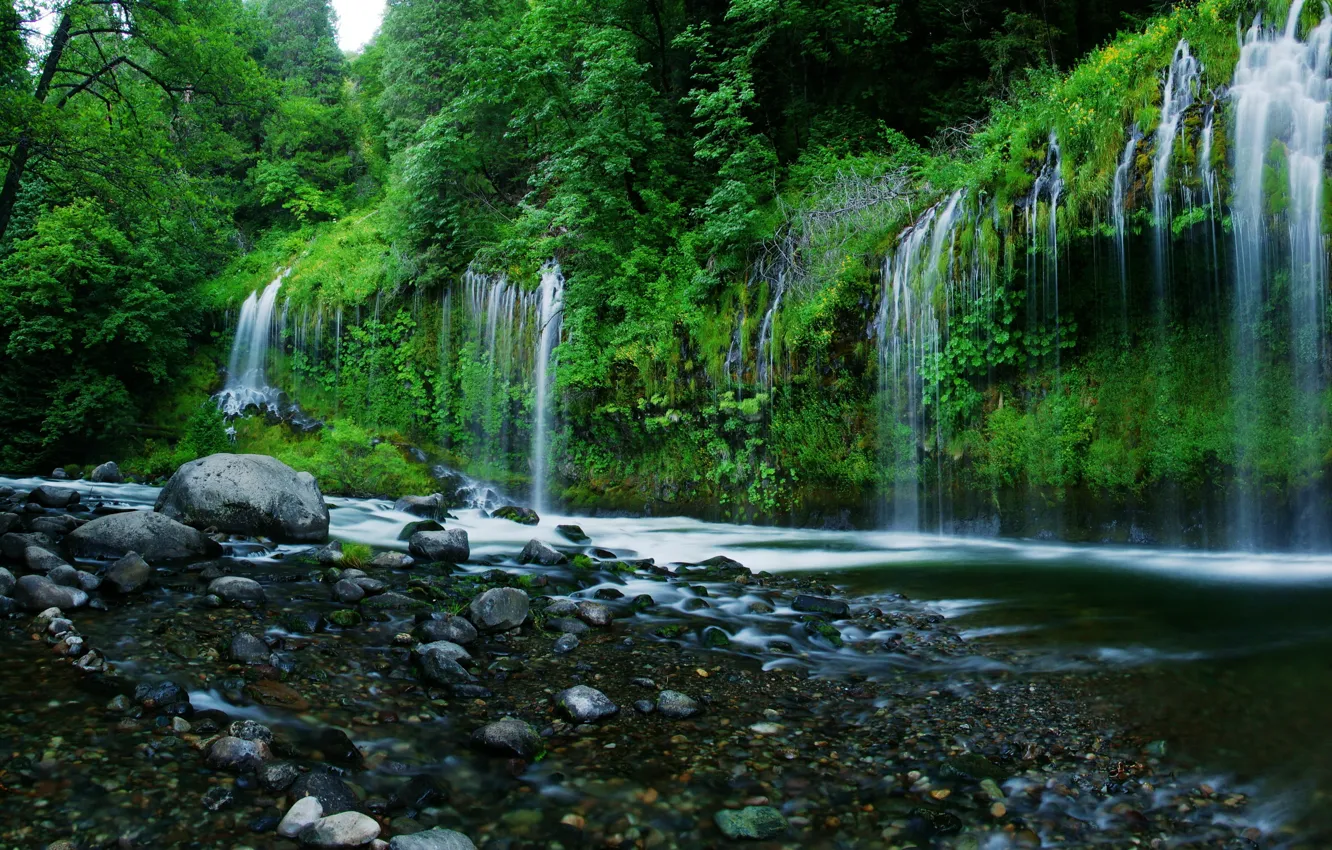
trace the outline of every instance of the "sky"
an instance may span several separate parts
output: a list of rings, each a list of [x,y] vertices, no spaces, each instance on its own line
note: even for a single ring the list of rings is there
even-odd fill
[[[339,45],[343,50],[358,51],[371,39],[379,27],[384,13],[385,0],[333,0],[339,23]]]

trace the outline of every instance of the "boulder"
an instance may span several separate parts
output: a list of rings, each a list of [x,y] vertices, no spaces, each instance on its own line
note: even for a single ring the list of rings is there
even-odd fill
[[[361,601],[365,597],[365,592],[359,585],[352,581],[344,579],[335,583],[332,590],[333,597],[339,602],[345,604],[355,604]]]
[[[29,571],[46,575],[56,568],[68,565],[62,558],[47,549],[35,545],[27,547],[24,551],[24,561]]]
[[[443,561],[457,564],[466,562],[470,556],[469,540],[466,531],[459,529],[447,529],[442,531],[418,532],[412,535],[409,542],[409,551],[413,557],[428,561]]]
[[[10,595],[16,586],[16,579],[10,571],[0,567],[0,597],[6,597]]]
[[[470,605],[468,614],[469,618],[479,631],[484,632],[506,631],[521,626],[527,617],[530,601],[526,592],[513,588],[493,588],[477,596]]]
[[[419,624],[417,631],[418,635],[424,642],[447,641],[460,645],[464,645],[475,641],[477,637],[477,630],[468,620],[460,616],[448,615],[443,615],[436,619],[431,619]]]
[[[90,481],[101,483],[111,483],[116,484],[123,483],[124,477],[115,462],[109,461],[98,466],[93,470],[90,476]]]
[[[257,582],[248,578],[233,576],[223,576],[212,581],[207,589],[209,593],[215,595],[228,602],[242,604],[253,604],[264,603],[266,596],[263,587]]]
[[[59,468],[54,469],[49,477],[58,480],[69,480],[70,476],[64,468],[57,467]]]
[[[329,512],[315,479],[307,473],[299,473],[274,458],[260,455],[217,454],[185,464],[171,478],[156,502],[155,511],[172,519],[199,528],[212,527],[222,531],[255,536],[262,535],[279,542],[321,542],[328,537]]]
[[[474,682],[474,677],[458,662],[471,656],[461,647],[446,641],[439,641],[420,648],[419,656],[423,674],[430,681],[444,685],[453,685]]]
[[[296,801],[287,812],[279,824],[277,830],[278,834],[287,838],[296,838],[306,828],[314,824],[323,817],[323,809],[316,797],[305,797]]]
[[[578,685],[560,692],[555,699],[556,705],[575,723],[592,723],[618,714],[619,709],[603,692],[585,685]]]
[[[311,772],[300,776],[291,786],[289,796],[296,799],[309,796],[317,798],[326,814],[335,814],[352,810],[357,804],[355,793],[338,777],[326,772]]]
[[[796,596],[791,607],[798,612],[825,614],[837,618],[845,618],[850,616],[850,609],[848,603],[844,601],[809,595],[802,594]]]
[[[508,717],[479,728],[472,734],[472,742],[474,746],[492,753],[530,759],[543,749],[540,735],[528,724],[516,718]]]
[[[234,661],[247,664],[262,664],[267,663],[271,655],[271,651],[267,644],[260,638],[251,633],[238,633],[232,638],[228,650],[229,657]]]
[[[395,836],[389,843],[389,850],[476,850],[475,844],[463,834],[439,827],[413,834]]]
[[[576,606],[576,616],[581,620],[591,626],[598,627],[609,627],[613,621],[613,615],[610,609],[605,605],[597,602],[585,601],[579,601]]]
[[[49,608],[58,608],[62,610],[68,610],[80,607],[88,603],[88,594],[80,589],[59,586],[45,576],[29,575],[18,579],[13,592],[13,597],[18,604],[30,611],[43,611]]]
[[[550,566],[565,563],[567,559],[564,555],[542,541],[533,538],[525,547],[519,558],[520,564],[528,564],[535,563],[546,566]]]
[[[42,485],[33,490],[26,499],[30,503],[34,503],[44,508],[67,509],[80,503],[80,494],[75,490],[46,485]]]
[[[512,505],[508,505],[499,508],[492,512],[491,516],[495,518],[504,519],[524,525],[533,526],[538,525],[540,521],[538,514],[532,509]]]
[[[446,511],[442,494],[434,494],[430,496],[408,496],[398,499],[394,505],[394,510],[429,519],[435,519]]]
[[[5,512],[0,514],[0,536],[5,535],[17,530],[21,527],[21,519],[17,514]]]
[[[584,544],[589,542],[589,538],[580,526],[571,524],[556,525],[556,531],[567,540],[576,544]]]
[[[0,553],[5,559],[16,562],[25,562],[25,551],[31,546],[36,546],[52,550],[53,544],[49,537],[41,533],[24,533],[12,532],[0,536]]]
[[[682,693],[670,690],[664,690],[658,696],[656,709],[659,714],[671,719],[685,719],[699,713],[701,707],[697,701]]]
[[[413,535],[419,532],[436,531],[440,531],[444,530],[444,526],[436,520],[430,519],[407,523],[397,536],[398,541],[409,541]]]
[[[208,764],[214,768],[240,773],[250,773],[258,770],[271,755],[268,745],[262,741],[248,740],[232,736],[226,736],[214,741],[208,753]]]
[[[196,530],[160,514],[144,511],[133,511],[99,517],[75,530],[65,540],[65,547],[77,558],[107,559],[121,558],[133,551],[149,563],[182,560],[204,556],[215,556],[221,554],[221,547],[215,541]]]
[[[63,537],[83,524],[79,519],[67,514],[62,515],[37,517],[29,525],[31,531],[44,533],[53,538]]]
[[[108,584],[119,593],[128,594],[141,590],[152,580],[154,573],[153,568],[135,552],[130,552],[119,560],[108,569],[105,577]]]

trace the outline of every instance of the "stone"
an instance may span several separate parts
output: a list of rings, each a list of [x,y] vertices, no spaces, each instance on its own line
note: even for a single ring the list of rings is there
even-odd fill
[[[58,608],[64,610],[75,609],[87,604],[89,598],[87,593],[79,589],[59,586],[45,576],[35,575],[27,575],[18,579],[13,590],[13,598],[18,605],[30,611],[43,611],[49,608]]]
[[[543,749],[540,736],[530,725],[516,718],[508,717],[484,726],[474,731],[471,740],[475,747],[495,754],[515,756],[530,760]]]
[[[215,786],[207,791],[204,795],[202,801],[205,809],[215,812],[219,811],[231,805],[234,801],[234,796],[232,791],[228,788],[220,786]]]
[[[467,532],[461,529],[448,529],[440,531],[425,531],[414,533],[409,540],[409,551],[414,558],[430,561],[439,561],[457,564],[466,562],[470,557],[470,548]]]
[[[315,823],[323,817],[323,808],[316,797],[303,797],[295,802],[288,810],[279,824],[277,830],[279,835],[289,838],[297,838],[303,830]]]
[[[434,494],[430,496],[408,496],[398,499],[394,505],[394,510],[400,512],[435,520],[445,511],[443,495],[439,494]]]
[[[200,532],[160,514],[136,510],[99,517],[79,527],[66,538],[65,545],[74,557],[94,559],[118,559],[133,551],[150,563],[181,560],[220,555],[222,550],[219,544]]]
[[[765,840],[774,838],[787,831],[787,820],[778,810],[768,806],[749,806],[739,810],[724,810],[716,812],[714,819],[718,827],[726,837],[733,840],[744,839]]]
[[[534,563],[546,566],[552,566],[564,563],[568,560],[564,555],[547,544],[537,539],[532,539],[526,545],[519,557],[519,563],[524,564],[530,564]]]
[[[389,841],[389,850],[476,850],[475,844],[464,834],[438,827],[409,835],[399,835]]]
[[[247,633],[238,633],[232,638],[228,651],[229,658],[234,661],[247,664],[267,664],[272,651],[260,637]]]
[[[724,648],[730,646],[731,641],[730,636],[723,628],[712,626],[705,629],[702,635],[702,642],[704,646],[711,648]]]
[[[26,550],[30,547],[35,546],[51,550],[53,544],[50,538],[42,533],[27,533],[9,532],[0,537],[0,553],[5,559],[20,563],[24,562]]]
[[[34,503],[42,507],[52,509],[67,509],[80,503],[80,495],[78,491],[66,488],[53,487],[48,485],[42,485],[31,491],[27,498],[27,503]]]
[[[491,632],[506,631],[521,626],[527,616],[530,603],[527,593],[516,588],[493,588],[477,596],[472,602],[469,608],[469,618],[480,632]]]
[[[315,560],[322,565],[331,565],[340,562],[344,556],[342,548],[342,543],[339,541],[333,541],[327,545],[316,550],[314,554]]]
[[[572,652],[580,646],[580,642],[576,636],[572,634],[564,634],[556,640],[553,646],[553,651],[557,654],[567,654]]]
[[[16,585],[16,580],[13,574],[8,569],[0,568],[0,597],[7,597],[11,595]]]
[[[130,594],[141,590],[149,584],[154,574],[153,568],[141,557],[136,552],[130,552],[114,563],[107,571],[105,577],[108,584],[120,594]]]
[[[208,593],[215,595],[227,602],[242,604],[256,604],[263,603],[266,599],[265,591],[259,583],[251,579],[237,576],[223,576],[212,581],[208,587]]]
[[[361,604],[361,609],[365,611],[427,611],[431,610],[431,605],[422,599],[416,598],[395,592],[387,592],[382,594],[364,599]]]
[[[79,578],[79,571],[73,567],[68,565],[61,565],[51,570],[45,576],[59,586],[66,587],[80,587]]]
[[[134,699],[145,708],[172,713],[178,713],[176,706],[188,707],[189,703],[188,692],[185,688],[175,682],[169,681],[145,682],[136,686],[134,693]]]
[[[671,719],[684,719],[698,714],[701,710],[700,704],[692,698],[680,692],[669,690],[664,690],[658,696],[656,709],[659,714]]]
[[[116,463],[111,460],[94,468],[90,476],[91,481],[99,483],[107,483],[118,484],[124,482],[124,477]]]
[[[318,750],[323,760],[339,766],[355,768],[359,769],[364,763],[364,755],[343,729],[327,728],[320,732],[317,741]]]
[[[344,848],[365,846],[378,837],[380,830],[378,822],[366,815],[351,810],[321,818],[300,833],[300,841],[307,846],[327,848]]]
[[[313,797],[318,799],[326,815],[336,814],[349,811],[355,808],[357,801],[355,794],[341,779],[329,773],[323,772],[312,772],[300,776],[290,787],[289,796],[294,798]]]
[[[795,597],[792,604],[793,609],[800,612],[824,614],[839,618],[850,617],[850,606],[844,601],[803,594]]]
[[[256,772],[271,755],[268,745],[262,741],[247,740],[232,736],[225,736],[214,742],[208,752],[208,764],[212,767],[238,773]]]
[[[507,505],[499,508],[492,512],[491,517],[508,520],[522,525],[533,526],[538,525],[540,521],[538,514],[533,509],[512,505]]]
[[[637,712],[644,715],[653,713],[655,709],[655,705],[652,701],[645,699],[641,699],[634,702],[634,707]]]
[[[591,723],[619,714],[619,708],[603,692],[585,685],[578,685],[558,693],[555,700],[557,706],[575,723]]]
[[[349,580],[362,590],[365,595],[375,595],[385,592],[388,588],[387,584],[379,580],[367,577],[358,577]]]
[[[570,524],[556,526],[556,532],[571,542],[578,544],[586,544],[590,539],[581,528],[581,526]]]
[[[53,538],[63,537],[77,528],[82,524],[81,520],[69,515],[61,515],[57,516],[40,516],[30,522],[30,529],[34,532],[41,532]]]
[[[4,512],[0,514],[0,536],[8,534],[21,527],[21,519],[17,514]]]
[[[24,561],[29,571],[39,573],[48,574],[57,567],[68,566],[64,559],[44,548],[37,546],[27,546],[24,551]]]
[[[435,532],[445,530],[444,526],[436,520],[431,519],[407,523],[397,537],[398,541],[409,541],[412,536],[419,532]]]
[[[366,595],[364,590],[356,583],[349,580],[344,579],[335,583],[332,590],[332,595],[338,602],[349,605],[359,603]]]
[[[64,468],[58,467],[54,469],[49,477],[58,480],[69,480],[70,476]]]
[[[299,473],[275,458],[259,455],[216,454],[184,464],[171,478],[156,500],[155,511],[181,523],[200,528],[212,527],[224,532],[267,537],[280,543],[322,542],[328,537],[329,511],[315,479],[308,473]]]
[[[413,560],[410,556],[397,552],[383,552],[376,556],[369,562],[369,566],[378,569],[391,569],[398,570],[405,569],[412,565]]]
[[[581,620],[591,626],[598,627],[609,627],[613,620],[613,616],[609,608],[603,604],[589,601],[579,601],[576,606],[576,616]]]
[[[298,692],[288,684],[272,679],[261,679],[245,686],[244,693],[262,705],[280,707],[296,711],[304,711],[310,708],[309,702]]]
[[[436,619],[430,619],[418,625],[417,635],[423,642],[448,641],[459,645],[463,645],[474,642],[478,635],[476,628],[464,617],[445,614]]]
[[[419,657],[423,675],[428,679],[439,684],[450,685],[470,683],[476,680],[460,663],[460,660],[471,658],[461,646],[445,641],[439,641],[420,648]]]
[[[258,777],[261,785],[267,790],[274,793],[287,790],[300,777],[301,773],[298,767],[290,762],[273,762],[265,765],[259,772]]]

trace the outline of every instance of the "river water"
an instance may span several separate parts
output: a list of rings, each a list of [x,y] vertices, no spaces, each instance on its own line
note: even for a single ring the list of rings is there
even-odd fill
[[[972,645],[994,651],[957,654],[914,664],[933,675],[970,674],[981,668],[1013,676],[1095,673],[1083,680],[1145,740],[1159,740],[1182,765],[1255,791],[1267,829],[1296,824],[1306,834],[1332,836],[1332,823],[1323,804],[1332,787],[1332,738],[1325,734],[1332,680],[1332,557],[1198,552],[1137,547],[1079,546],[1015,540],[975,540],[889,532],[844,532],[716,524],[685,518],[544,517],[536,528],[488,518],[477,510],[459,510],[447,525],[468,530],[474,563],[512,565],[515,554],[533,537],[563,545],[553,527],[564,522],[579,524],[595,544],[623,558],[653,558],[658,564],[695,563],[723,554],[758,572],[822,574],[852,599],[873,602],[898,593],[946,617]],[[333,538],[405,552],[397,534],[414,518],[383,501],[330,498]],[[827,646],[810,648],[800,659],[817,678],[896,676],[912,664],[896,657],[869,657]],[[746,616],[750,599],[742,595],[689,615],[734,629],[733,652],[756,651],[785,636]],[[45,482],[81,490],[85,507],[102,501],[149,509],[159,493],[155,487],[0,478],[0,483],[21,491]],[[627,596],[648,591],[668,613],[686,612],[688,594],[628,577],[620,588]],[[88,612],[80,627],[100,646],[117,640],[123,625]],[[275,569],[300,547],[273,547],[242,554]],[[28,649],[5,661],[10,683],[29,675],[35,660]],[[109,653],[133,670],[135,653],[145,647],[126,636]],[[194,694],[194,704],[240,710],[216,689]],[[761,657],[766,668],[780,667],[789,660]],[[258,717],[280,723],[267,709],[250,708]],[[396,739],[384,739],[370,749],[401,746]],[[79,701],[67,693],[67,711]]]

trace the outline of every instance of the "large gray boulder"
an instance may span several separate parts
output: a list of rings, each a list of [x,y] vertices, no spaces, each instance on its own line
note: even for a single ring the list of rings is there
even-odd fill
[[[87,523],[74,531],[65,539],[65,547],[77,558],[107,559],[123,557],[131,552],[136,552],[148,563],[188,559],[201,556],[221,554],[221,547],[214,541],[198,531],[161,514],[144,511],[133,511],[104,516]]]
[[[42,507],[64,509],[78,504],[80,500],[79,492],[71,489],[42,485],[33,490],[26,499],[30,503],[36,503]]]
[[[477,596],[470,605],[468,615],[479,632],[489,632],[506,631],[521,626],[527,617],[530,601],[526,592],[513,588],[493,588]]]
[[[448,529],[440,531],[424,531],[413,534],[409,542],[409,549],[411,556],[428,561],[443,561],[457,564],[466,562],[470,556],[469,538],[466,531],[459,529]]]
[[[65,611],[84,606],[88,601],[88,595],[80,589],[59,586],[46,577],[37,575],[27,575],[17,580],[13,595],[18,604],[30,611],[43,611],[49,608],[58,608]]]
[[[123,483],[124,477],[115,462],[109,461],[98,466],[93,470],[90,476],[90,481],[101,483],[111,483],[116,484]]]
[[[192,526],[248,535],[262,535],[280,542],[322,542],[328,537],[329,513],[315,479],[309,473],[299,473],[271,456],[217,454],[185,464],[173,475],[156,502],[155,510],[172,519]]]

